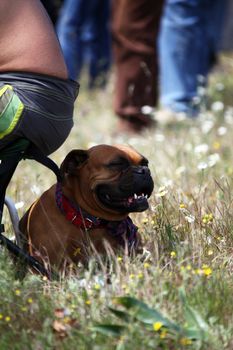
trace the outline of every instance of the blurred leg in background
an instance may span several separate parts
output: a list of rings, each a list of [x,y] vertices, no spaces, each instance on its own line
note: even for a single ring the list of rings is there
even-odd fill
[[[113,45],[113,58],[115,66],[115,75],[114,110],[117,116],[120,117],[120,130],[125,131],[139,132],[145,128],[152,126],[151,111],[156,105],[158,93],[158,77],[157,56],[155,40],[157,38],[163,2],[162,0],[112,0],[112,23]]]
[[[89,65],[89,87],[95,86],[98,78],[107,73],[110,65],[110,37],[108,25],[109,17],[109,0],[65,0],[60,12],[60,13],[57,23],[57,33],[63,52],[68,69],[70,78],[74,80],[79,79],[83,66],[87,64]]]
[[[194,117],[198,115],[200,104],[200,99],[198,96],[198,89],[200,85],[205,86],[207,82],[207,76],[216,58],[217,50],[222,30],[225,11],[225,0],[167,0],[164,7],[164,11],[161,23],[161,30],[159,44],[159,49],[161,80],[161,94],[160,99],[164,111],[158,115],[158,120],[162,122],[168,120],[173,117],[185,116]]]

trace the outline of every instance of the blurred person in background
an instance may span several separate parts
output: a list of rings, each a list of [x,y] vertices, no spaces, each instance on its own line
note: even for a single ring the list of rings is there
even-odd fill
[[[162,110],[157,113],[157,120],[162,123],[167,123],[184,119],[188,117],[194,118],[198,116],[201,101],[198,95],[198,90],[199,86],[206,86],[209,72],[216,60],[222,32],[226,7],[226,0],[166,0],[161,23],[161,31],[159,41],[160,81],[161,86],[160,93],[160,99]]]
[[[110,0],[64,0],[57,23],[57,33],[63,52],[68,69],[69,77],[74,80],[79,79],[82,69],[85,65],[89,65],[89,88],[97,86],[104,86],[106,81],[111,59],[109,21],[109,12]]]
[[[154,124],[152,113],[151,113],[157,102],[158,90],[158,76],[157,53],[155,40],[158,34],[161,14],[162,10],[163,0],[112,0],[112,24],[113,46],[113,59],[115,66],[114,110],[119,119],[119,131],[131,133],[139,133]]]

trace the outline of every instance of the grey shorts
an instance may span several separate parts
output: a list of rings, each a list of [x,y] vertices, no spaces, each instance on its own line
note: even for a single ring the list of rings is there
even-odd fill
[[[79,91],[79,84],[71,80],[66,80],[50,76],[24,72],[5,72],[0,74],[0,150],[10,142],[18,138],[26,138],[34,144],[47,155],[52,153],[61,146],[68,136],[73,125],[73,115],[74,103]]]

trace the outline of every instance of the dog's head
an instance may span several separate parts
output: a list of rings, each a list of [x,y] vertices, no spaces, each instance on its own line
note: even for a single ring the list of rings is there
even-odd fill
[[[98,217],[108,220],[120,220],[127,216],[130,212],[140,212],[148,209],[148,200],[153,190],[154,184],[148,166],[148,160],[131,147],[119,145],[115,146],[103,145],[99,145],[93,147],[88,150],[72,150],[65,158],[61,166],[61,170],[63,178],[63,187],[66,194],[70,196],[85,210],[89,213]]]

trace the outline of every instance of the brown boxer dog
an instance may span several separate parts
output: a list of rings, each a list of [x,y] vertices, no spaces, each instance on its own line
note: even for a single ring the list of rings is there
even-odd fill
[[[27,236],[29,252],[35,257],[43,260],[47,259],[51,265],[63,266],[65,261],[75,263],[79,262],[86,263],[95,250],[99,254],[106,253],[106,242],[114,251],[127,245],[129,249],[136,248],[139,240],[137,229],[127,214],[134,212],[142,212],[148,208],[148,199],[152,193],[154,184],[148,166],[148,160],[131,147],[119,145],[114,146],[104,145],[99,145],[86,150],[72,150],[66,157],[61,165],[62,182],[54,185],[41,196],[31,207],[20,221],[20,230]]]

